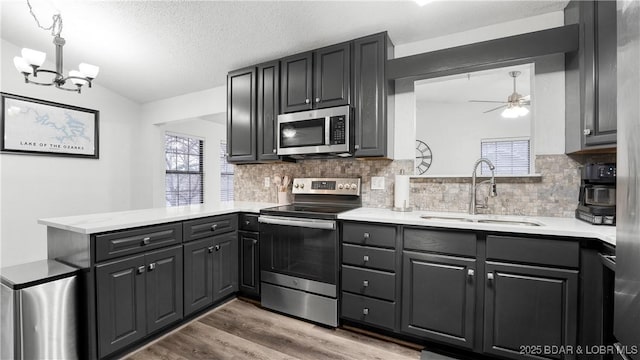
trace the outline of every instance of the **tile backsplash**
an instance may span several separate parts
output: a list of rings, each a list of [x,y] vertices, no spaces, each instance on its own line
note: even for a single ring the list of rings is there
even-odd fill
[[[357,159],[331,159],[329,160],[306,160],[295,163],[280,163],[240,165],[235,166],[234,187],[235,199],[239,201],[255,201],[276,202],[276,190],[274,186],[264,187],[264,177],[273,178],[274,175],[296,177],[362,177],[362,206],[388,208],[393,207],[394,178],[403,170],[408,174],[413,172],[413,160]],[[541,178],[522,178],[514,179],[500,178],[497,182],[498,197],[488,199],[488,208],[479,211],[493,214],[510,215],[572,217],[578,200],[581,163],[591,159],[577,159],[579,162],[566,155],[536,155],[536,173],[541,174]],[[411,178],[411,205],[414,209],[434,211],[464,212],[468,210],[470,178]],[[371,180],[373,176],[385,178],[385,190],[371,190]],[[479,196],[488,191],[486,186],[481,186],[478,191]],[[597,159],[599,161],[615,161],[615,154],[613,158]]]

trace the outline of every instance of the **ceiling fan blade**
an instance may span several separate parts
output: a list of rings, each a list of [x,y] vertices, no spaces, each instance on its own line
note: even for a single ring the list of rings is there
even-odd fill
[[[529,100],[522,101],[522,99],[519,103],[522,105],[531,105],[531,101]]]
[[[486,113],[494,111],[502,108],[507,107],[506,103],[505,105],[502,105],[498,107],[485,111],[482,113]]]
[[[527,100],[528,102],[531,98],[531,96],[529,95],[525,95],[527,96],[522,96],[521,99],[523,100]]]
[[[496,101],[480,100],[468,100],[468,102],[472,102],[489,103],[500,103],[504,104],[508,102],[502,101]]]

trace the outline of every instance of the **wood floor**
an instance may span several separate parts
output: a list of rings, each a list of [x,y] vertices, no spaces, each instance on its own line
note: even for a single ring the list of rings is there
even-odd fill
[[[408,359],[417,360],[421,358],[421,352],[411,348],[377,339],[343,329],[331,329],[294,319],[262,309],[258,306],[246,301],[235,299],[197,319],[142,349],[128,356],[129,360],[182,359],[334,359],[401,360]]]

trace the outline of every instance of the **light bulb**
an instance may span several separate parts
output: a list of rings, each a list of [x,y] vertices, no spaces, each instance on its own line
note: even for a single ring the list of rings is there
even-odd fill
[[[88,82],[87,80],[75,78],[74,77],[84,78],[86,76],[81,72],[76,70],[73,70],[69,71],[69,80],[75,85],[81,86],[87,84]]]
[[[97,66],[85,63],[80,63],[79,66],[79,70],[83,75],[83,76],[91,79],[95,79],[99,72],[99,67]]]
[[[522,106],[518,106],[517,109],[517,115],[520,117],[526,116],[529,112],[529,111],[526,107]]]
[[[14,64],[14,65],[19,72],[23,73],[32,74],[33,72],[33,68],[28,64],[26,60],[21,57],[17,56],[15,56],[13,60]]]
[[[505,118],[517,118],[518,116],[517,110],[510,106],[509,105],[501,114],[501,116]]]
[[[42,66],[46,58],[46,53],[26,48],[23,48],[21,52],[22,56],[27,63],[38,67]]]

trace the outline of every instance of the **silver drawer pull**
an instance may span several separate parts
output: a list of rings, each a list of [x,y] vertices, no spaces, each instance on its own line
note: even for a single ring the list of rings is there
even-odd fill
[[[217,227],[217,224],[213,224],[211,227],[211,231],[215,231]]]
[[[250,221],[248,220],[246,220],[245,223],[245,225],[250,225]]]
[[[142,244],[144,245],[148,245],[150,243],[151,239],[150,237],[146,237],[142,239]]]
[[[369,309],[367,308],[363,308],[363,315],[368,315],[369,313]]]
[[[208,251],[209,253],[213,253],[214,249],[213,245],[212,247],[211,245],[209,248],[208,246]]]
[[[370,238],[370,234],[367,232],[365,232],[363,236],[365,238],[363,239],[368,239]]]
[[[153,271],[156,267],[156,263],[153,263],[149,264],[148,269],[149,267],[149,271]]]
[[[475,273],[474,269],[468,269],[468,270],[467,274],[469,278],[472,278],[475,274]]]
[[[487,273],[487,279],[490,284],[494,281],[494,275],[491,271],[490,273]]]
[[[318,96],[315,100],[316,103],[319,103],[320,102],[320,98]]]
[[[363,261],[366,262],[370,261],[369,260],[369,256],[368,255],[364,255],[363,257]]]
[[[215,251],[219,251],[220,249],[220,245],[215,245]]]
[[[364,280],[363,283],[363,287],[367,287],[369,286],[369,282],[368,280]]]
[[[310,100],[309,99],[305,99],[305,103],[308,104],[310,103]]]
[[[258,240],[257,239],[253,239],[252,241],[255,246],[258,242]]]
[[[144,273],[145,271],[145,266],[139,266],[137,269],[137,273],[140,274]]]

